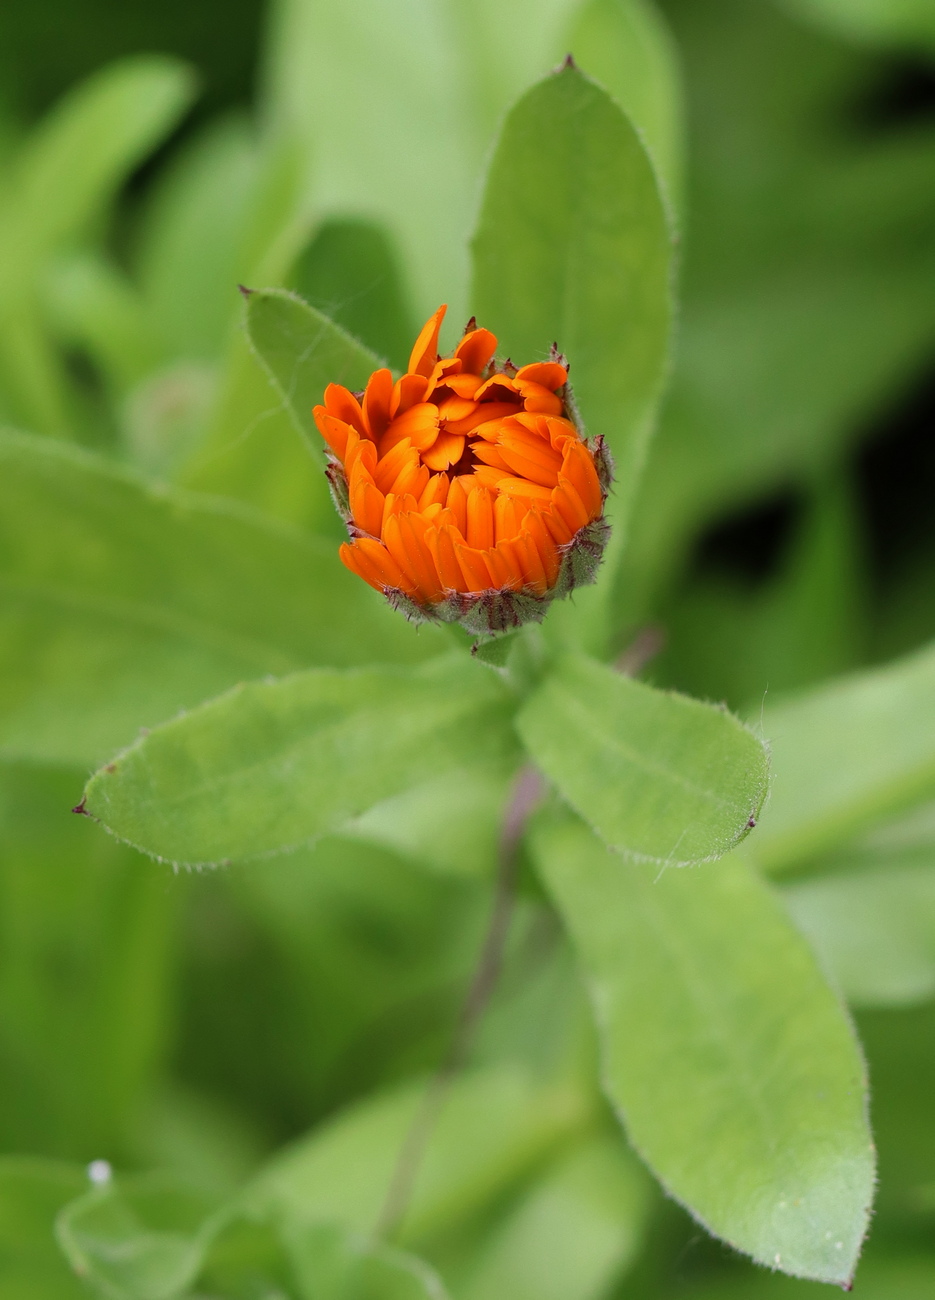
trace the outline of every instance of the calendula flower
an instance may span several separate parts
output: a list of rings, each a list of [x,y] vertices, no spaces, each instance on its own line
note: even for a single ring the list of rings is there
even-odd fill
[[[353,539],[340,547],[341,561],[412,619],[458,622],[474,633],[496,633],[542,619],[551,600],[593,580],[610,530],[602,515],[613,469],[602,439],[585,440],[577,424],[569,392],[567,364],[553,346],[551,360],[520,366],[494,361],[497,338],[471,321],[451,357],[438,357],[438,335],[446,308],[442,305],[424,326],[412,351],[407,372],[394,382],[390,369],[374,371],[361,394],[331,383],[313,416],[330,452],[328,475],[335,501]]]

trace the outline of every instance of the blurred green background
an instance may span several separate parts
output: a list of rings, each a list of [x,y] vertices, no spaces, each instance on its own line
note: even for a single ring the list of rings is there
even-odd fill
[[[671,147],[665,169],[680,216],[682,310],[669,394],[641,493],[619,596],[621,647],[647,625],[663,632],[650,677],[755,716],[763,698],[907,652],[935,636],[935,23],[918,8],[812,0],[667,0],[661,7],[684,90],[684,121],[659,128]],[[358,39],[352,12],[317,29],[298,0],[273,10],[252,0],[125,5],[105,0],[7,0],[0,11],[0,162],[5,190],[0,258],[0,416],[15,427],[71,439],[163,479],[245,501],[290,524],[337,538],[329,503],[238,335],[237,281],[290,284],[398,365],[420,320],[435,306],[448,247],[467,235],[486,147],[507,100],[543,72],[574,28],[577,5],[449,6],[459,20],[511,34],[478,46],[461,90],[474,107],[416,102],[358,147],[352,84],[342,114],[310,120],[335,85],[328,57]],[[442,1050],[484,923],[487,883],[475,874],[439,873],[384,848],[334,841],[307,871],[301,853],[256,869],[174,876],[69,814],[87,771],[7,750],[0,785],[0,1151],[84,1162],[104,1157],[127,1169],[174,1168],[211,1187],[231,1188],[275,1148],[357,1097],[432,1067]],[[870,1062],[883,1181],[865,1294],[877,1259],[899,1258],[905,1298],[930,1294],[935,1177],[935,1007],[927,994],[856,1012]],[[152,92],[164,105],[81,210],[82,143],[72,142],[74,221],[39,176],[36,205],[50,232],[17,243],[15,161],[65,93],[116,59],[157,53],[186,61]],[[644,1246],[619,1295],[785,1296],[818,1288],[752,1274],[660,1196],[653,1202]],[[534,1059],[560,1031],[553,992],[557,937],[531,894],[478,1058],[496,1060],[505,1041]],[[397,167],[404,179],[436,167],[440,204],[405,226],[406,194],[388,179],[411,113],[426,123]],[[407,97],[390,49],[364,114],[383,113],[386,88]],[[431,41],[435,3],[405,17]],[[567,1037],[582,1055],[579,1008],[569,1005]]]

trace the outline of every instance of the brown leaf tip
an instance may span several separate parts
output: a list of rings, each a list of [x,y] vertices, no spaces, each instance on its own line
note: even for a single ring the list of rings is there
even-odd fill
[[[256,291],[242,284],[238,283],[237,288],[241,295],[247,300]]]
[[[569,52],[560,66],[560,71],[571,70],[577,70],[577,65],[571,52]]]
[[[90,816],[86,809],[86,797],[83,797],[79,803],[71,809],[72,813],[77,815]]]

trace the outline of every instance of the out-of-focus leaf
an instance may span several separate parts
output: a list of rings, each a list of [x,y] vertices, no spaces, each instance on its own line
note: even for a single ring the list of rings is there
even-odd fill
[[[856,37],[872,42],[898,47],[917,44],[931,51],[935,49],[935,14],[929,0],[784,0],[786,7],[794,14],[815,22],[847,37]]]
[[[309,843],[393,796],[447,770],[453,778],[465,762],[505,762],[518,756],[510,727],[510,697],[505,687],[480,667],[450,656],[415,670],[313,670],[274,680],[243,685],[146,735],[94,776],[86,789],[86,809],[122,839],[147,852],[172,861],[194,863],[248,858]]]
[[[418,329],[408,301],[407,289],[402,280],[394,248],[383,227],[360,219],[332,219],[325,222],[309,245],[300,255],[290,275],[290,286],[313,306],[399,370],[404,370]]]
[[[877,129],[863,121],[862,106],[879,89],[879,58],[791,21],[772,4],[749,4],[744,0],[676,0],[667,5],[685,70],[691,114],[690,238],[686,242],[676,366],[636,509],[620,590],[622,619],[643,620],[682,559],[693,534],[711,517],[825,469],[928,364],[935,338],[935,306],[928,288],[935,273],[933,242],[922,235],[935,221],[932,126],[920,120]]]
[[[296,134],[304,143],[320,209],[326,213],[362,213],[380,220],[402,252],[418,315],[423,319],[443,301],[450,303],[450,322],[457,332],[466,318],[467,239],[476,203],[476,182],[492,135],[506,107],[568,51],[564,35],[575,0],[512,0],[508,26],[523,38],[503,40],[503,11],[497,0],[479,0],[468,10],[457,0],[393,0],[380,4],[367,0],[351,10],[337,4],[315,4],[305,0],[279,0],[274,9],[265,84],[268,115],[275,129]]]
[[[15,244],[4,243],[2,258],[4,293],[8,294],[13,283],[23,284],[39,256],[66,238],[82,233],[90,219],[97,214],[126,176],[171,128],[190,103],[195,88],[192,73],[185,65],[164,56],[146,55],[111,64],[80,85],[57,105],[21,149],[4,211],[5,241],[14,236]]]
[[[531,89],[509,113],[492,161],[473,247],[475,272],[471,304],[480,320],[497,334],[501,348],[519,363],[544,358],[554,340],[571,361],[571,382],[589,435],[606,437],[616,459],[617,486],[612,502],[617,533],[623,529],[658,401],[667,357],[671,316],[671,246],[665,211],[651,162],[633,126],[607,93],[569,65]]]
[[[297,1274],[301,1300],[446,1300],[447,1294],[440,1278],[425,1262],[407,1253],[333,1225],[320,1225],[289,1233],[290,1252]]]
[[[234,505],[154,488],[110,464],[52,440],[0,433],[0,575],[3,585],[0,690],[0,754],[40,761],[95,763],[135,737],[136,732],[249,676],[292,670],[311,663],[343,663],[426,656],[444,642],[440,635],[421,637],[342,567],[333,548],[303,538]]]
[[[585,1100],[574,1090],[560,1085],[537,1086],[518,1067],[502,1065],[463,1074],[452,1084],[425,1151],[399,1236],[404,1245],[419,1247],[419,1243],[450,1228],[491,1205],[588,1120]],[[356,1104],[279,1156],[258,1176],[246,1203],[301,1225],[329,1220],[358,1231],[372,1231],[380,1215],[400,1151],[423,1099],[425,1084],[415,1084]]]
[[[643,866],[620,862],[579,822],[540,824],[532,841],[537,862],[570,929],[591,993],[602,1048],[604,1086],[636,1147],[665,1185],[708,1229],[759,1262],[791,1274],[841,1284],[850,1281],[866,1229],[874,1184],[874,1159],[866,1113],[864,1067],[853,1031],[804,943],[764,885],[735,858],[700,871],[665,871],[660,878]]]
[[[217,372],[207,364],[190,361],[181,361],[151,373],[125,396],[121,412],[122,418],[123,450],[128,460],[148,476],[159,481],[170,481],[179,467],[189,459],[201,440],[217,391]]]
[[[256,1079],[265,1097],[275,1090],[280,1110],[295,1116],[294,1124],[347,1104],[349,1082],[357,1096],[434,1065],[445,1051],[482,942],[490,907],[488,882],[445,875],[375,846],[330,837],[307,849],[197,877],[190,912],[209,929],[254,936],[252,960],[240,959],[237,946],[213,952],[210,944],[199,945],[186,960],[186,983],[196,987],[186,1033],[200,1044],[214,1036],[210,1048],[195,1047],[202,1062],[205,1086],[237,1096]],[[235,987],[251,990],[249,999],[217,997],[213,991]],[[262,1044],[257,1054],[245,1044]]]
[[[340,830],[342,835],[387,847],[405,856],[457,875],[483,876],[491,873],[495,866],[502,819],[514,770],[512,765],[501,767],[475,767],[433,778],[373,807]]]
[[[774,773],[769,801],[750,851],[767,870],[778,870],[832,846],[881,817],[932,796],[935,791],[935,648],[931,647],[881,669],[846,677],[764,710],[761,729],[770,746]]]
[[[233,117],[199,134],[191,145],[157,178],[143,214],[135,261],[141,289],[152,322],[159,331],[166,357],[202,361],[215,361],[227,344],[229,332],[239,307],[235,286],[254,269],[237,263],[258,166],[257,147],[245,122]]]
[[[246,303],[246,327],[250,342],[316,462],[322,464],[324,444],[312,417],[312,406],[322,403],[325,387],[332,381],[354,390],[364,387],[372,372],[380,366],[381,360],[326,317],[292,293],[284,290],[266,289],[250,292]]]
[[[678,209],[681,205],[684,177],[683,107],[677,53],[670,33],[657,8],[648,0],[589,0],[578,12],[568,37],[568,46],[579,66],[612,94],[640,133],[660,175],[666,195]]]
[[[118,269],[101,256],[85,252],[61,257],[52,263],[47,276],[45,296],[57,332],[66,343],[79,347],[93,359],[113,394],[118,398],[158,364],[161,356],[160,342],[134,288]]]
[[[79,1300],[88,1293],[71,1273],[55,1241],[54,1224],[58,1211],[87,1188],[87,1179],[81,1167],[37,1158],[7,1156],[0,1160],[0,1299],[5,1300]]]
[[[207,420],[201,443],[177,476],[188,487],[238,498],[288,522],[315,528],[335,522],[319,463],[296,436],[290,411],[249,345],[243,329],[235,329],[227,340],[214,405]],[[246,286],[284,284],[299,252],[307,243],[311,221],[307,181],[302,159],[291,136],[274,136],[257,154],[250,192],[232,259],[238,275],[230,284],[230,301],[233,307],[237,280]]]
[[[617,1138],[591,1138],[561,1157],[528,1189],[494,1229],[468,1282],[457,1291],[461,1300],[599,1300],[632,1261],[640,1246],[646,1213],[647,1191],[645,1176]]]
[[[75,1273],[89,1281],[106,1300],[171,1300],[184,1293],[197,1276],[207,1246],[219,1227],[218,1206],[214,1199],[175,1180],[154,1176],[95,1188],[67,1206],[60,1213],[55,1227],[58,1240]]]
[[[659,614],[668,642],[652,663],[652,677],[657,684],[672,684],[697,698],[723,700],[743,715],[758,717],[763,701],[848,670],[865,661],[867,597],[862,539],[863,525],[847,482],[833,481],[815,486],[801,505],[776,574],[757,582],[724,566],[711,563],[699,568],[669,597]]]
[[[935,862],[929,853],[927,861],[883,860],[875,866],[862,865],[850,871],[839,869],[829,876],[790,885],[783,890],[784,900],[799,928],[807,935],[844,996],[855,1006],[886,1006],[912,1004],[935,995]]]
[[[913,1250],[902,1257],[888,1257],[885,1246],[876,1257],[871,1256],[861,1262],[852,1292],[854,1300],[929,1300],[935,1283],[935,1269],[930,1258]],[[828,1295],[827,1287],[817,1284],[808,1284],[780,1276],[751,1271],[740,1275],[731,1275],[684,1291],[680,1289],[666,1295],[673,1300],[820,1300]]]
[[[166,870],[146,863],[69,811],[85,772],[3,763],[0,768],[0,1055],[0,1145],[4,1151],[19,1150],[86,1160],[123,1151],[153,1074],[162,1070],[170,1008],[171,958],[179,889],[170,888]]]
[[[633,857],[676,865],[719,857],[743,839],[754,825],[767,790],[767,757],[759,740],[728,712],[682,696],[660,692],[584,657],[568,655],[523,707],[518,717],[518,729],[532,757],[576,810],[587,819],[610,846]]]

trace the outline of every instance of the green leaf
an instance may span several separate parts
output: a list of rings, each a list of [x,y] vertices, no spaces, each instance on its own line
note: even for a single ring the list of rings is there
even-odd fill
[[[206,1248],[220,1226],[216,1201],[170,1177],[146,1176],[118,1185],[111,1183],[94,1189],[65,1207],[57,1219],[56,1232],[60,1245],[76,1273],[87,1280],[108,1300],[174,1300],[196,1279]]]
[[[55,1217],[62,1207],[84,1191],[88,1185],[84,1170],[77,1166],[33,1157],[6,1156],[0,1159],[0,1297],[4,1300],[79,1300],[88,1293],[72,1274],[55,1241],[54,1232]]]
[[[797,1276],[844,1284],[851,1279],[868,1219],[874,1184],[874,1156],[866,1117],[865,1071],[854,1033],[806,947],[765,885],[734,858],[703,871],[654,871],[619,861],[581,824],[569,820],[535,828],[532,851],[572,935],[591,994],[602,1048],[604,1086],[637,1149],[667,1188],[708,1229],[759,1262]]]
[[[290,1251],[297,1275],[302,1300],[447,1300],[447,1293],[438,1275],[424,1262],[409,1254],[333,1225],[322,1225],[289,1234]]]
[[[720,857],[744,838],[755,823],[766,792],[767,760],[762,744],[728,712],[676,694],[660,692],[582,656],[567,656],[521,709],[517,725],[529,753],[572,806],[589,821],[611,847],[632,857],[677,865]]]
[[[399,243],[418,312],[423,319],[445,300],[456,332],[466,319],[467,239],[476,204],[476,183],[491,137],[508,105],[568,50],[563,35],[576,0],[512,0],[509,22],[522,38],[503,43],[503,11],[497,0],[478,0],[469,10],[455,0],[441,3],[363,0],[352,12],[337,4],[308,5],[304,0],[280,0],[271,33],[266,82],[268,120],[303,139],[322,209],[338,213],[364,213],[380,221]]]
[[[393,242],[381,226],[361,219],[331,219],[323,224],[308,247],[302,251],[290,275],[290,286],[314,307],[399,370],[405,370],[419,328],[410,308],[407,291],[402,279]]]
[[[568,65],[531,89],[508,115],[490,169],[474,244],[473,307],[481,321],[498,335],[501,349],[519,364],[545,357],[553,340],[570,359],[573,390],[589,435],[605,435],[615,456],[617,484],[612,506],[618,531],[622,530],[648,441],[666,366],[671,318],[671,244],[664,207],[649,158],[632,124],[606,92]]]
[[[515,751],[510,729],[510,696],[492,674],[457,657],[446,657],[418,670],[316,670],[242,686],[149,733],[94,776],[86,788],[86,810],[120,837],[147,852],[173,861],[199,863],[252,857],[311,842],[390,797],[446,771],[452,774],[465,763],[507,761]]]
[[[312,407],[322,402],[325,388],[330,382],[338,383],[355,390],[364,387],[372,372],[381,366],[380,359],[327,318],[296,295],[285,290],[267,289],[249,292],[246,305],[246,324],[250,342],[286,406],[298,432],[303,435],[317,461],[322,464],[324,443],[312,417]]]
[[[898,48],[914,42],[930,51],[935,50],[935,14],[928,0],[784,0],[786,7],[796,15],[810,20],[848,38],[857,38]]]
[[[648,0],[590,0],[579,10],[566,42],[580,68],[609,91],[639,131],[659,173],[665,193],[678,210],[684,185],[683,110],[677,51],[669,29],[657,7]]]
[[[901,1006],[924,1001],[935,995],[935,857],[930,850],[918,861],[919,855],[878,858],[875,865],[866,861],[847,870],[843,854],[832,875],[784,887],[782,895],[796,924],[807,935],[844,997],[854,1006]]]
[[[47,439],[1,433],[0,454],[0,756],[94,765],[134,738],[141,726],[150,726],[249,676],[289,671],[315,663],[351,664],[374,658],[425,657],[444,642],[440,636],[419,636],[339,563],[335,547],[305,539],[235,505],[154,488],[108,462]]]
[[[373,807],[340,829],[341,836],[384,846],[406,857],[452,874],[470,876],[490,875],[495,868],[503,815],[514,771],[513,764],[475,766],[433,777]]]
[[[645,1177],[617,1137],[589,1138],[563,1155],[509,1208],[481,1248],[480,1258],[458,1294],[461,1300],[599,1300],[633,1260],[641,1243],[648,1201]]]
[[[454,1080],[431,1134],[399,1235],[404,1245],[414,1245],[444,1232],[490,1207],[587,1121],[586,1105],[580,1094],[567,1086],[534,1084],[522,1069],[510,1064],[467,1072]],[[419,1082],[356,1103],[275,1158],[247,1193],[247,1206],[300,1225],[329,1220],[353,1230],[370,1232],[379,1217],[403,1143],[420,1109],[426,1084]]]
[[[759,864],[776,871],[830,847],[875,820],[935,794],[935,647],[931,646],[883,668],[846,677],[764,710],[761,729],[769,742],[774,771],[770,800],[750,849]]]
[[[81,233],[126,177],[172,127],[194,97],[193,72],[175,59],[149,54],[114,63],[94,75],[58,103],[30,138],[17,160],[7,218],[18,242],[5,246],[2,263],[5,293],[9,293],[11,275],[21,284],[38,256],[66,239]]]
[[[5,919],[4,961],[0,975],[0,1125],[0,1149],[79,1157],[123,1149],[153,1074],[163,1069],[166,1024],[171,1009],[170,977],[179,891],[170,888],[165,869],[141,868],[138,856],[69,811],[86,773],[80,769],[44,769],[34,764],[0,764],[0,913]]]

